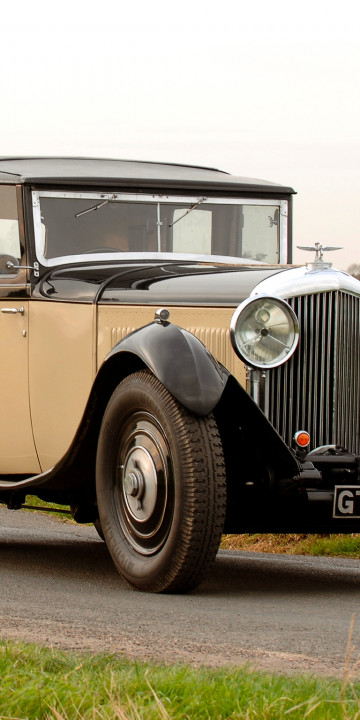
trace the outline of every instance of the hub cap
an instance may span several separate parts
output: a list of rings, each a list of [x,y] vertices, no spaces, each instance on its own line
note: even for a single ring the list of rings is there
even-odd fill
[[[146,555],[151,555],[158,551],[164,543],[168,535],[172,522],[174,490],[172,466],[170,452],[164,429],[156,418],[149,413],[139,412],[128,418],[123,424],[119,445],[115,491],[115,497],[119,521],[123,532],[136,551]]]
[[[123,474],[123,488],[124,498],[129,512],[132,517],[140,522],[147,522],[155,510],[157,497],[157,474],[155,465],[150,454],[146,448],[142,447],[136,447],[130,451],[125,463]]]

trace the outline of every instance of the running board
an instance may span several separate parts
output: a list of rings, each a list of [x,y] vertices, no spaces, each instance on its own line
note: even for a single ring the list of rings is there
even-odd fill
[[[52,468],[44,472],[37,475],[26,478],[20,481],[0,480],[0,490],[10,490],[12,491],[21,490],[33,487],[37,487],[45,483],[51,476],[54,470],[54,466]]]

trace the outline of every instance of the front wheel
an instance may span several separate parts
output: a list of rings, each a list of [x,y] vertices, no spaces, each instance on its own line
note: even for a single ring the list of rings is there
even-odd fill
[[[104,537],[117,569],[132,586],[150,592],[184,592],[197,586],[215,557],[220,541],[224,523],[226,503],[226,482],[222,446],[215,421],[212,415],[202,418],[195,416],[180,405],[151,372],[143,371],[130,376],[120,383],[110,399],[102,423],[98,447],[96,474],[98,510]]]

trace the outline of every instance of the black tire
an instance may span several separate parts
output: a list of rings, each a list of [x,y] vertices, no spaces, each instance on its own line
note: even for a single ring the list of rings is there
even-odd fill
[[[102,422],[97,455],[96,478],[99,516],[106,543],[118,570],[129,583],[138,589],[151,592],[183,592],[194,588],[200,583],[216,555],[224,525],[226,502],[226,484],[223,453],[220,438],[213,415],[202,418],[193,415],[180,405],[151,372],[143,371],[130,376],[120,383],[110,399]]]
[[[100,538],[104,541],[105,541],[105,539],[101,524],[100,520],[98,517],[94,522],[93,524]]]

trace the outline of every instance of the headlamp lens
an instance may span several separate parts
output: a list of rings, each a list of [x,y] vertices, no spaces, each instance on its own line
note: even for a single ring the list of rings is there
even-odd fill
[[[287,361],[297,347],[299,333],[297,317],[291,307],[283,300],[266,296],[258,296],[241,304],[233,315],[231,326],[231,338],[235,350],[242,360],[247,364],[254,367],[265,368],[275,367]]]

